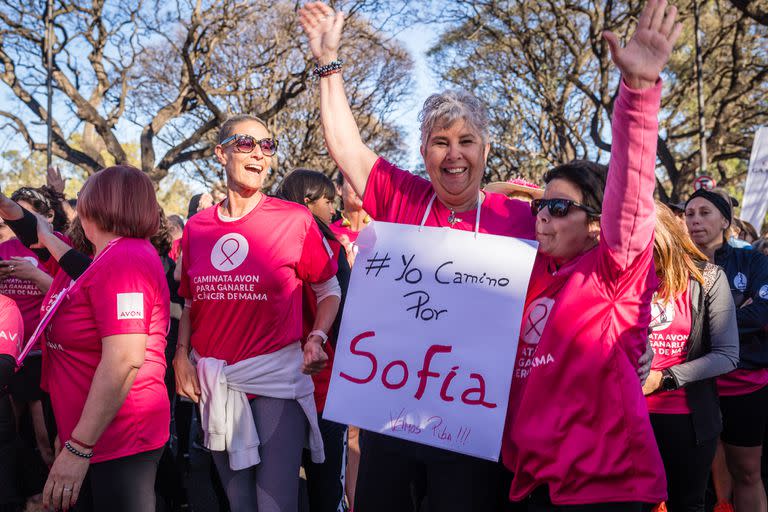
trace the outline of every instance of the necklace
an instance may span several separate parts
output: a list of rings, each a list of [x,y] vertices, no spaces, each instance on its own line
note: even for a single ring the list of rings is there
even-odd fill
[[[456,216],[454,209],[450,209],[450,213],[447,220],[451,224],[452,228],[457,223],[461,222],[463,220],[462,219]]]

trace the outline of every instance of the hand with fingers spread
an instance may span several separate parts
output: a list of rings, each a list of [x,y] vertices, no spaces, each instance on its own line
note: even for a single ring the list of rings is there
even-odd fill
[[[310,2],[298,10],[300,22],[309,40],[310,48],[319,65],[323,66],[338,58],[338,50],[340,43],[342,30],[344,23],[344,16],[341,11],[337,12],[323,2]]]
[[[66,186],[66,179],[62,177],[61,171],[58,166],[51,166],[47,168],[46,179],[46,184],[58,193],[63,194]]]
[[[622,48],[616,35],[609,31],[604,32],[603,36],[608,43],[613,61],[621,72],[624,79],[628,86],[634,89],[646,89],[652,87],[658,79],[660,73],[668,62],[673,48],[682,30],[682,25],[675,22],[677,10],[674,6],[667,7],[667,0],[648,0],[639,18],[637,28],[626,46]]]

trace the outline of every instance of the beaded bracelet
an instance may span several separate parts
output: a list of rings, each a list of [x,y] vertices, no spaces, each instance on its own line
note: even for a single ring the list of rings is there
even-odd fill
[[[323,66],[317,66],[313,71],[313,75],[317,78],[322,78],[331,75],[340,71],[343,65],[343,61],[341,59],[337,59]]]
[[[93,456],[93,452],[89,453],[82,452],[78,450],[71,445],[70,441],[66,441],[64,445],[67,450],[76,456],[86,459],[91,459]]]

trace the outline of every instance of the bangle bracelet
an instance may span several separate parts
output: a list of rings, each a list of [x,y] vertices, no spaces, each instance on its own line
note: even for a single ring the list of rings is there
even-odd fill
[[[70,436],[70,441],[74,442],[78,445],[84,448],[92,450],[93,449],[95,445],[88,444],[83,442],[78,439],[73,435]]]
[[[66,441],[68,442],[65,442],[64,447],[71,453],[78,457],[86,459],[91,459],[93,456],[93,452],[89,453],[82,452],[78,450],[71,445],[70,441]]]
[[[323,66],[317,66],[313,71],[313,75],[317,78],[321,78],[340,72],[343,65],[343,60],[337,59]]]

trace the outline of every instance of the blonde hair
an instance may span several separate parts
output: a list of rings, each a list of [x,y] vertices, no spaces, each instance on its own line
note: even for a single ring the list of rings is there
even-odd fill
[[[665,302],[687,290],[691,277],[703,285],[702,272],[696,264],[706,262],[707,258],[696,246],[688,234],[679,223],[674,214],[668,207],[656,200],[656,212],[657,220],[654,232],[654,261],[657,277],[661,280],[656,296]]]

